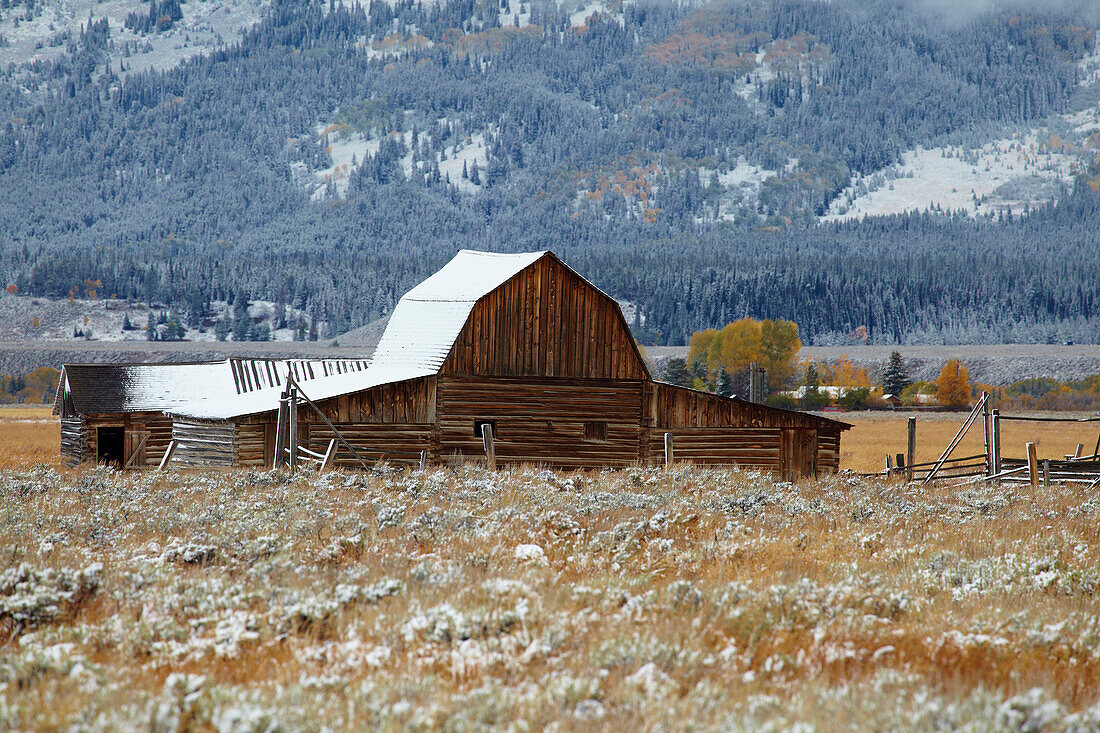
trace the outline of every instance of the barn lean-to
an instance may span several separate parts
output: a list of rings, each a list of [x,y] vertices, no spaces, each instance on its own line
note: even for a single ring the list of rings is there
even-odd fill
[[[274,461],[279,400],[289,375],[332,425],[305,404],[298,410],[297,437],[301,446],[322,453],[337,433],[362,459],[417,462],[423,451],[431,462],[484,459],[481,425],[492,426],[497,464],[535,463],[558,467],[618,467],[664,460],[665,435],[671,433],[676,460],[767,469],[793,479],[838,469],[841,432],[850,426],[827,418],[700,392],[654,380],[617,304],[550,253],[502,254],[464,251],[400,300],[371,360],[230,360],[212,363],[173,365],[66,365],[55,404],[62,420],[62,452],[72,463],[100,459],[138,468],[158,465],[170,440],[177,444],[171,462],[186,466],[271,466]],[[336,465],[359,466],[356,456],[341,444],[335,454]]]

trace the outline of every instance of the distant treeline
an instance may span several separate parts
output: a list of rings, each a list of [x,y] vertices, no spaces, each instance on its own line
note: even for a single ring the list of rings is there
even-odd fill
[[[102,281],[104,295],[168,303],[193,321],[204,303],[238,292],[299,307],[334,335],[388,313],[398,296],[463,247],[513,251],[551,249],[612,295],[641,304],[635,332],[644,343],[683,344],[693,331],[747,317],[796,320],[805,343],[841,343],[857,332],[876,342],[1100,341],[1096,234],[1100,196],[1091,186],[1100,170],[1086,170],[1058,205],[1001,224],[919,214],[825,227],[812,224],[853,176],[891,166],[911,146],[982,140],[1067,107],[1078,80],[1076,61],[1095,47],[1095,36],[1075,17],[1057,12],[987,14],[960,26],[947,26],[890,0],[784,0],[697,8],[646,0],[625,7],[623,21],[597,16],[577,30],[557,5],[529,2],[533,27],[500,26],[497,3],[402,1],[334,6],[276,0],[263,20],[238,43],[163,72],[120,74],[107,20],[92,20],[57,59],[0,71],[0,273],[20,293],[63,297],[89,279]],[[330,184],[318,201],[300,180],[334,165],[319,122],[382,141],[350,176],[345,198]],[[477,169],[478,193],[463,194],[441,169],[475,135],[484,135],[488,159]],[[746,160],[775,174],[757,198],[720,183],[718,174]],[[156,0],[133,23],[171,22],[179,4]],[[759,51],[771,56],[775,78],[753,77],[749,65]],[[365,53],[364,45],[384,42],[394,53]]]

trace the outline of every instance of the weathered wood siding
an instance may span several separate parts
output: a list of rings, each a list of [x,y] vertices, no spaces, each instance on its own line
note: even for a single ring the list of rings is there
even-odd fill
[[[172,439],[176,441],[176,449],[171,464],[188,467],[228,467],[234,465],[236,456],[235,442],[236,426],[231,421],[211,421],[178,419],[173,423]]]
[[[734,465],[746,468],[781,472],[781,428],[707,428],[690,427],[653,431],[649,435],[649,457],[652,462],[659,463],[664,461],[664,433],[671,433],[673,437],[674,460],[709,465]]]
[[[462,375],[642,380],[648,373],[617,304],[552,257],[546,256],[482,298],[474,308],[442,368],[441,374]]]
[[[817,436],[817,465],[819,473],[824,472],[835,472],[839,470],[841,433],[839,429],[820,429]]]
[[[536,463],[564,467],[597,466],[625,466],[639,461],[642,436],[642,382],[599,380],[573,380],[453,377],[440,377],[437,400],[438,429],[432,457],[443,461],[464,458],[484,459],[483,439],[475,431],[475,421],[493,422],[497,463]]]
[[[367,423],[337,423],[333,423],[344,438],[362,459],[369,463],[384,460],[391,462],[418,463],[421,450],[431,451],[434,425],[429,423],[412,424],[406,423],[371,424]],[[308,435],[305,444],[310,450],[324,454],[335,435],[323,422],[313,422],[308,427]],[[338,466],[359,467],[357,460],[345,446],[338,443],[335,461]]]
[[[245,423],[236,425],[235,446],[235,460],[237,465],[257,467],[271,467],[273,463],[274,439],[275,423]]]
[[[652,417],[657,427],[664,428],[695,427],[759,427],[804,428],[814,429],[828,425],[828,421],[809,414],[775,408],[771,406],[723,397],[661,382],[655,382],[653,396]]]
[[[86,430],[83,418],[79,416],[73,417],[62,417],[61,422],[61,452],[65,465],[74,466],[88,459]]]
[[[838,464],[839,428],[829,428],[830,422],[816,416],[718,396],[664,383],[654,383],[646,397],[651,426],[648,441],[648,461],[657,462],[664,460],[664,434],[671,433],[673,437],[674,459],[706,464],[728,464],[774,471],[787,481],[816,476],[822,470],[835,471]],[[831,437],[823,443],[828,455],[824,461],[820,458],[818,433],[825,430]]]

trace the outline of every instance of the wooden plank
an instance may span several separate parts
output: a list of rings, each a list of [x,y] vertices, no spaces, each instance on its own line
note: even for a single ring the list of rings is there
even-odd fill
[[[158,467],[157,471],[163,471],[167,464],[171,461],[176,449],[177,444],[174,440],[170,442]]]
[[[1025,447],[1027,456],[1027,461],[1030,486],[1034,489],[1038,489],[1038,471],[1036,445],[1034,442],[1028,442]]]
[[[916,448],[916,417],[909,417],[907,421],[907,427],[906,474],[907,480],[912,481],[914,477],[913,466],[915,462]]]
[[[482,437],[488,468],[495,471],[497,467],[496,458],[496,454],[493,435],[493,429],[491,425],[486,423],[481,426]]]

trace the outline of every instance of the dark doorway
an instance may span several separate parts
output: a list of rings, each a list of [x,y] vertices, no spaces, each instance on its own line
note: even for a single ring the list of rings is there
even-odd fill
[[[124,427],[99,427],[97,435],[97,463],[113,465],[118,468],[122,468],[124,464]]]

